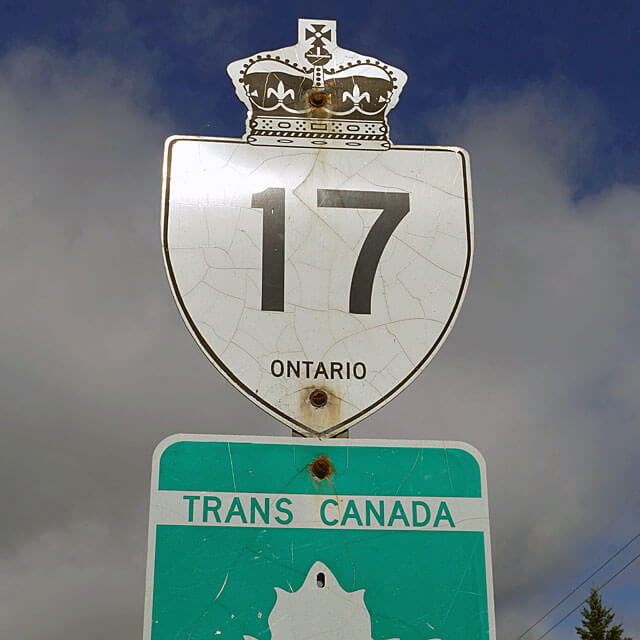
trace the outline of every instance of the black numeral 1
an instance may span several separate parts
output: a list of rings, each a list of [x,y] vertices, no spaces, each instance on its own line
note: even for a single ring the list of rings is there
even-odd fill
[[[284,311],[284,257],[285,235],[285,190],[281,188],[268,188],[263,191],[252,195],[251,208],[263,208],[262,256],[262,311]]]

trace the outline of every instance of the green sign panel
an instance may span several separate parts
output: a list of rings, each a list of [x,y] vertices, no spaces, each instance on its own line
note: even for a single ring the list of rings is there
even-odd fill
[[[485,465],[477,450],[463,443],[368,440],[319,440],[315,439],[179,435],[161,442],[153,458],[144,640],[495,640]]]

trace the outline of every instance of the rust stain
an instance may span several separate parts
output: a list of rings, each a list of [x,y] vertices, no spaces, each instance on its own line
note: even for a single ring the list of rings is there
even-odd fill
[[[324,390],[320,389],[316,389],[310,393],[309,399],[311,403],[314,407],[319,408],[323,407],[327,404],[328,400],[327,394]]]
[[[331,115],[326,109],[335,102],[337,98],[333,81],[328,81],[323,89],[316,88],[312,88],[306,91],[303,95],[303,99],[311,108],[306,115],[312,118],[327,119],[331,119]]]
[[[299,390],[300,414],[300,421],[315,431],[323,431],[341,422],[343,418],[341,408],[342,402],[337,390],[326,385],[318,386],[305,387]]]
[[[310,470],[311,474],[317,479],[322,480],[331,476],[336,471],[330,459],[326,455],[322,454],[311,463]]]
[[[308,101],[311,107],[318,109],[325,106],[329,100],[329,96],[324,91],[320,90],[316,90],[311,92],[308,96]]]

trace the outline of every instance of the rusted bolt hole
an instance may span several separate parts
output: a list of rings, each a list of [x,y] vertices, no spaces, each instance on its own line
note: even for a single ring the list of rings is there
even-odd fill
[[[311,467],[311,471],[312,475],[321,480],[327,477],[333,473],[334,469],[333,465],[329,459],[326,455],[321,455],[312,462]]]
[[[315,108],[319,108],[324,107],[327,103],[328,99],[328,95],[323,91],[315,91],[308,95],[308,100],[310,105]]]
[[[324,588],[325,584],[325,573],[321,572],[317,574],[317,586],[320,588]]]
[[[328,396],[326,392],[320,389],[315,389],[310,393],[309,398],[310,403],[315,407],[318,408],[324,407],[328,401]]]

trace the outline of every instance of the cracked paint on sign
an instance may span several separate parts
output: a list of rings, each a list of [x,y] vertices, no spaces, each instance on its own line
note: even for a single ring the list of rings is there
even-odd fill
[[[344,440],[176,435],[159,444],[153,459],[144,640],[288,640],[312,640],[319,637],[355,640],[495,640],[485,463],[477,451],[465,443],[367,440]],[[309,472],[314,461],[324,457],[331,462],[332,474],[320,481]]]
[[[450,331],[465,293],[472,259],[472,216],[467,154],[458,148],[394,147],[386,151],[289,148],[250,145],[238,140],[176,137],[167,140],[163,216],[163,243],[170,282],[184,320],[206,355],[236,387],[278,419],[303,434],[334,435],[348,428],[394,397],[428,364]],[[374,269],[369,312],[349,308],[355,266],[375,222],[385,215],[374,203],[390,194],[407,194],[410,208],[388,237]],[[268,189],[282,194],[281,235],[271,258],[265,258],[265,209],[254,205]],[[265,309],[264,259],[279,259],[283,253],[279,310]],[[363,193],[374,202],[356,209],[340,202],[341,193]],[[321,388],[329,398],[321,409],[310,405],[309,394]],[[337,201],[319,206],[322,193],[337,193]]]

